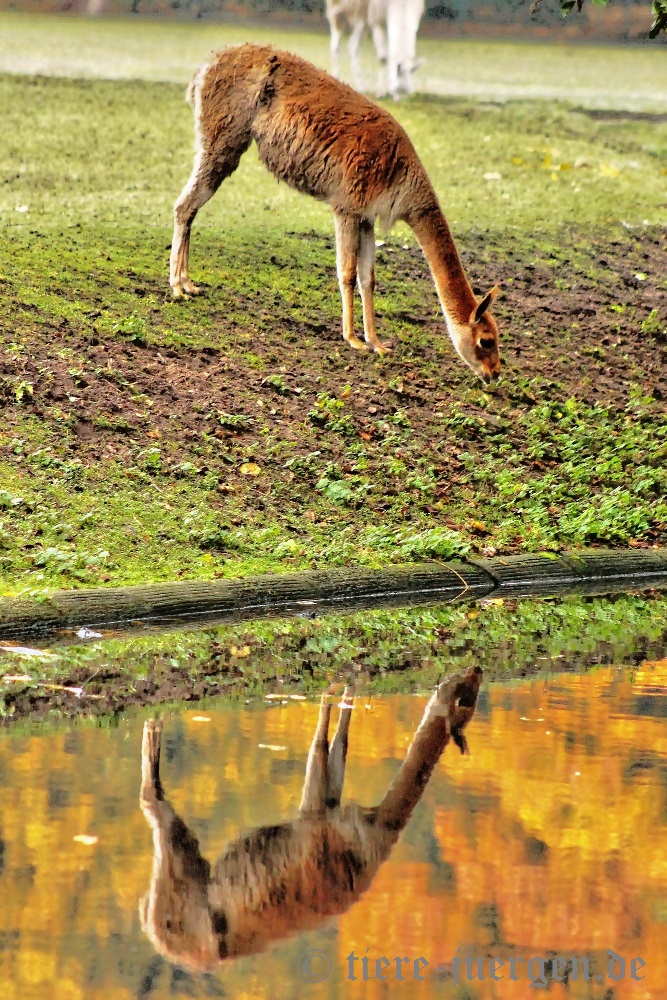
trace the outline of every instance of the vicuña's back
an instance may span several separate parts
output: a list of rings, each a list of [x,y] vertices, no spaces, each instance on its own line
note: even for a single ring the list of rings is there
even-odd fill
[[[275,176],[297,190],[332,205],[336,232],[338,276],[343,300],[343,335],[351,346],[384,352],[388,348],[377,339],[373,301],[375,240],[374,225],[377,218],[386,229],[402,218],[414,229],[430,265],[454,345],[473,370],[488,381],[498,375],[497,331],[488,311],[495,289],[478,304],[465,276],[454,242],[428,177],[406,132],[386,110],[297,56],[265,46],[245,44],[219,52],[197,72],[187,93],[196,117],[197,148],[192,175],[175,206],[175,225],[170,280],[175,296],[199,291],[188,278],[189,230],[197,211],[215,192],[223,180],[234,171],[247,147],[255,140],[261,160]],[[366,345],[355,336],[353,322],[353,294],[356,281],[361,291]]]

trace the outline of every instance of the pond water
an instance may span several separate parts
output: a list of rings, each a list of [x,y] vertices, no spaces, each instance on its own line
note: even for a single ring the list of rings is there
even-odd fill
[[[0,736],[0,979],[4,998],[78,1000],[207,996],[304,998],[415,996],[514,1000],[534,995],[548,974],[539,959],[561,958],[555,974],[569,984],[552,983],[549,996],[612,1000],[663,997],[667,980],[667,660],[483,686],[475,715],[466,731],[471,755],[463,757],[451,742],[439,760],[404,831],[360,899],[320,925],[274,942],[259,954],[227,959],[208,971],[171,963],[143,932],[140,903],[150,887],[154,844],[139,802],[144,716],[124,717],[115,728],[81,726]],[[166,797],[212,863],[241,832],[293,819],[298,812],[308,753],[318,717],[317,701],[289,699],[242,707],[228,705],[163,714],[161,775]],[[377,805],[397,772],[424,712],[425,697],[395,695],[354,701],[343,798]],[[333,699],[332,732],[339,709]]]

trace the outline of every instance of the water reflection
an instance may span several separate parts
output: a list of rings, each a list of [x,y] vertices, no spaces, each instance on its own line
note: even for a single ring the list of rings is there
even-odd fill
[[[210,974],[175,965],[162,956],[142,931],[138,903],[151,883],[152,841],[137,802],[137,772],[141,749],[141,720],[122,720],[116,729],[87,728],[0,737],[0,982],[9,1000],[115,1000],[199,996],[329,1000],[343,996],[384,997],[521,1000],[534,995],[525,976],[513,982],[506,964],[491,981],[488,960],[572,953],[604,961],[608,947],[628,960],[641,955],[644,979],[553,985],[548,995],[559,1000],[645,1000],[664,996],[667,983],[667,722],[664,705],[667,660],[630,670],[618,668],[483,688],[468,732],[472,757],[447,752],[436,767],[405,829],[367,891],[345,912],[320,926],[274,943],[267,951],[225,962]],[[242,830],[280,823],[298,812],[309,743],[318,720],[319,706],[306,701],[283,705],[172,714],[163,722],[162,757],[174,811],[186,818],[205,855],[214,856]],[[364,803],[381,802],[399,769],[424,711],[424,699],[404,696],[354,704],[345,780]],[[377,957],[428,960],[421,983],[405,965],[405,983],[383,982],[375,976]],[[453,982],[451,960],[457,951],[485,957],[484,980]],[[331,973],[319,985],[305,981],[302,956],[315,950],[331,958]],[[372,958],[365,981],[359,960],[349,976],[349,955]]]
[[[330,697],[322,697],[316,730],[310,748],[297,821],[258,828],[231,843],[213,868],[201,855],[197,838],[164,798],[160,776],[161,723],[151,720],[145,723],[142,748],[141,808],[153,832],[154,856],[151,889],[141,903],[142,926],[158,950],[169,959],[196,969],[211,969],[222,959],[261,952],[271,943],[300,930],[310,930],[349,909],[367,889],[407,823],[446,744],[452,739],[464,754],[468,749],[464,729],[472,718],[483,672],[474,667],[465,677],[458,675],[440,684],[430,700],[402,766],[378,806],[370,808],[352,802],[340,808],[354,699],[348,691],[344,694],[335,736],[329,749],[328,735],[332,708]]]

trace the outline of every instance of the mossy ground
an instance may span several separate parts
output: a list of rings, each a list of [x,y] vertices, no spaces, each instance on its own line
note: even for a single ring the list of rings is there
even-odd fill
[[[470,276],[479,292],[499,280],[505,292],[496,309],[503,332],[504,381],[500,393],[489,395],[452,353],[424,259],[407,229],[398,229],[378,251],[378,317],[383,335],[395,341],[396,351],[385,360],[353,352],[343,343],[329,210],[277,184],[251,154],[201,214],[193,234],[192,267],[205,292],[197,301],[172,302],[167,285],[170,204],[190,170],[192,121],[179,87],[147,82],[78,81],[4,76],[0,88],[9,116],[3,158],[0,345],[0,592],[222,575],[346,563],[445,557],[490,549],[503,552],[595,544],[652,544],[666,539],[667,358],[664,305],[667,251],[659,201],[667,126],[640,118],[605,121],[554,103],[535,101],[483,107],[466,100],[411,99],[396,107],[441,192]]]

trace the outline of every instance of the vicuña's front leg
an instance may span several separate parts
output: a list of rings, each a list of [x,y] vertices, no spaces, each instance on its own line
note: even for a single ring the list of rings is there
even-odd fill
[[[223,135],[216,138],[216,148],[202,148],[197,152],[191,176],[174,206],[174,230],[170,260],[170,282],[174,297],[180,297],[184,294],[198,294],[200,290],[188,277],[190,235],[192,223],[198,211],[215,193],[224,179],[234,172],[243,153],[251,141],[249,135],[242,134],[229,136]]]
[[[358,281],[362,304],[365,342],[378,354],[384,354],[391,351],[391,345],[382,343],[378,338],[376,331],[374,300],[375,277],[374,266],[376,246],[375,239],[374,224],[367,220],[361,220],[359,228],[359,250],[357,270]]]
[[[339,707],[339,720],[335,735],[330,748],[327,770],[327,779],[326,802],[327,808],[332,809],[338,807],[340,803],[344,781],[344,777],[348,746],[348,737],[353,705],[354,688],[345,687]]]
[[[338,278],[342,300],[342,321],[344,338],[354,349],[367,350],[367,345],[354,334],[354,291],[357,278],[357,267],[360,237],[359,230],[360,221],[357,217],[340,212],[335,212],[334,216]]]
[[[213,186],[205,166],[205,157],[200,153],[196,158],[191,176],[174,207],[174,229],[170,261],[170,283],[174,297],[178,298],[186,294],[198,294],[200,290],[189,278],[188,271],[190,235],[192,223],[198,211],[214,194],[217,186]]]

